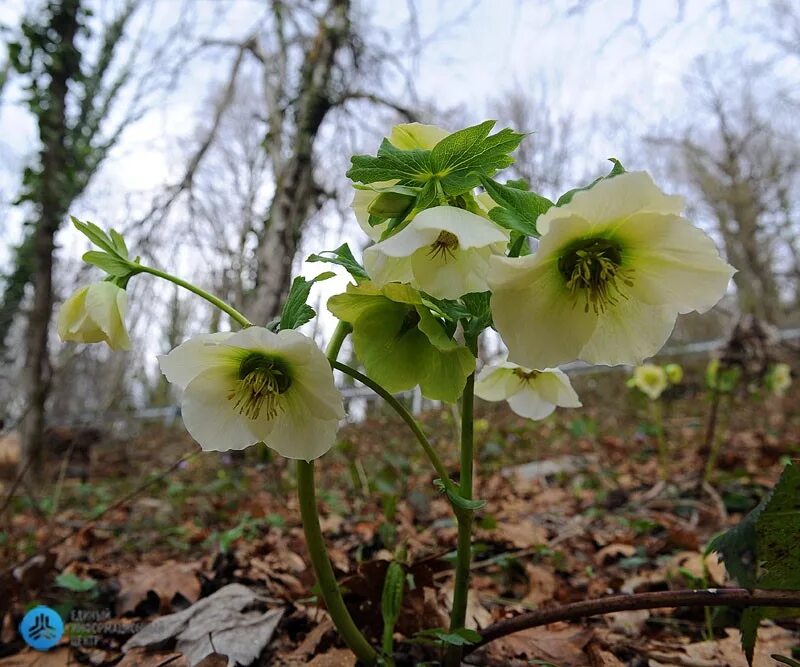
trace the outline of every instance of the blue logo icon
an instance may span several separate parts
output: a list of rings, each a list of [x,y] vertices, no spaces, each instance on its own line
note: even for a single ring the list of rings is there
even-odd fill
[[[46,651],[58,643],[64,632],[64,624],[60,615],[54,610],[46,606],[40,605],[29,610],[25,615],[19,627],[20,633],[27,644],[35,650]]]

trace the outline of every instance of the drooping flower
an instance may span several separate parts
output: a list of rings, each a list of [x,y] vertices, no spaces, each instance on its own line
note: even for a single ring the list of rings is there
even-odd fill
[[[405,212],[413,202],[413,198],[401,192],[393,191],[398,181],[380,181],[365,185],[360,185],[356,188],[351,205],[360,228],[374,241],[378,241],[385,230],[389,219]],[[389,142],[400,150],[408,150],[419,149],[430,150],[440,141],[451,133],[438,126],[416,123],[394,125],[388,138]],[[374,225],[369,224],[371,215],[385,220]]]
[[[262,441],[283,456],[294,459],[313,460],[326,452],[333,446],[339,421],[344,417],[342,396],[335,386],[330,365],[323,353],[311,339],[294,330],[283,330],[276,334],[262,327],[250,327],[241,331],[200,335],[185,342],[167,354],[159,357],[160,366],[167,379],[183,389],[181,408],[184,423],[188,431],[204,450],[222,451],[245,448]]]
[[[483,292],[488,289],[487,277],[490,257],[503,254],[510,234],[488,219],[459,208],[448,206],[438,206],[423,211],[398,233],[364,251],[365,270],[379,287],[392,282],[407,283],[437,298],[454,299],[468,293]]]
[[[507,361],[498,365],[484,367],[478,375],[475,384],[475,394],[486,401],[499,401],[506,400],[513,411],[520,416],[535,420],[543,419],[551,414],[557,406],[574,408],[582,405],[566,374],[559,369],[529,370]]]
[[[653,364],[645,364],[635,368],[632,379],[632,384],[643,393],[653,400],[657,400],[669,384],[668,375],[666,371],[662,366]]]
[[[455,402],[462,392],[468,376],[475,368],[474,357],[465,346],[458,344],[448,336],[441,324],[424,305],[420,293],[407,285],[389,284],[381,288],[367,281],[358,285],[348,285],[346,293],[330,297],[327,308],[338,318],[353,325],[352,339],[356,356],[364,366],[368,376],[392,392],[404,391],[419,385],[424,396],[431,399]]]
[[[665,371],[668,379],[671,384],[679,384],[683,381],[684,373],[682,366],[676,363],[669,363],[664,366]]]
[[[669,337],[678,314],[711,309],[724,294],[735,270],[721,259],[710,237],[679,215],[683,205],[681,197],[664,195],[645,172],[631,172],[604,179],[589,189],[577,192],[568,204],[551,208],[537,220],[537,227],[542,236],[536,253],[520,258],[492,257],[489,281],[492,291],[492,309],[494,322],[508,348],[510,360],[533,368],[553,366],[579,358],[596,364],[637,364],[658,351]]]
[[[705,374],[706,383],[709,389],[721,393],[731,393],[736,387],[741,377],[741,368],[737,365],[730,366],[722,364],[719,358],[714,358],[708,363]]]
[[[770,370],[767,376],[767,385],[770,390],[775,396],[782,397],[790,386],[792,382],[791,373],[791,367],[785,363],[776,363]]]
[[[130,350],[130,340],[124,322],[127,303],[127,295],[124,289],[109,281],[103,281],[80,288],[63,303],[57,318],[57,328],[60,338],[65,341],[85,343],[105,342],[114,350]]]

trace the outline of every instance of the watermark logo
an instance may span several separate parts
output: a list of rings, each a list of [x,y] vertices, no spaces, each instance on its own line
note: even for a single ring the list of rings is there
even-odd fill
[[[64,633],[64,624],[60,615],[54,610],[49,607],[41,605],[29,610],[24,616],[19,628],[22,637],[29,646],[37,650],[44,651],[49,650],[59,642]]]

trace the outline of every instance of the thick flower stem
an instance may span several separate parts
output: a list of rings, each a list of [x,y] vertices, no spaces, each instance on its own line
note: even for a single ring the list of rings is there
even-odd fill
[[[469,590],[473,510],[462,510],[456,513],[458,524],[457,552],[453,602],[450,618],[450,633],[464,628]],[[467,500],[472,500],[473,470],[473,417],[475,373],[468,378],[464,389],[461,406],[460,495]],[[457,667],[461,664],[462,646],[449,645],[445,661],[446,667]]]
[[[316,500],[313,462],[297,460],[297,485],[302,521],[308,550],[321,595],[337,631],[358,660],[366,665],[374,665],[377,661],[378,655],[356,626],[345,605],[330,562],[319,523]]]
[[[199,296],[218,308],[230,316],[235,321],[243,327],[249,327],[253,324],[241,313],[224,301],[204,290],[182,279],[155,268],[140,264],[136,264],[136,271],[142,273],[147,273],[166,280]]]
[[[366,665],[374,665],[379,656],[356,626],[344,602],[334,574],[320,527],[315,488],[314,467],[313,462],[297,460],[297,488],[303,527],[308,549],[316,579],[326,607],[339,634],[360,661]],[[333,364],[351,327],[346,322],[339,322],[326,349],[326,355]]]

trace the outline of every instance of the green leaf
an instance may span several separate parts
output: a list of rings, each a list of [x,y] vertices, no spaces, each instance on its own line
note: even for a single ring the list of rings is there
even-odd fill
[[[463,628],[450,632],[440,629],[432,629],[419,632],[415,636],[419,638],[433,638],[445,644],[456,646],[464,646],[478,643],[481,639],[481,635],[473,629]]]
[[[388,566],[385,577],[381,601],[381,611],[384,625],[383,640],[383,649],[387,654],[391,654],[392,648],[393,631],[400,614],[406,580],[404,568],[398,562],[394,561]]]
[[[71,215],[71,220],[76,229],[87,237],[91,243],[101,248],[110,254],[118,254],[113,242],[100,227],[90,222],[83,222]]]
[[[310,321],[317,313],[306,303],[314,283],[333,277],[334,272],[325,272],[308,281],[303,276],[297,276],[293,281],[282,311],[279,325],[280,329],[294,329]]]
[[[800,667],[800,662],[789,657],[777,654],[771,654],[771,658],[782,664],[787,665],[790,667]]]
[[[110,229],[110,237],[115,249],[121,257],[128,258],[128,250],[125,242],[123,237],[114,229]]]
[[[87,251],[81,258],[86,262],[96,266],[110,275],[114,277],[124,278],[128,276],[133,272],[131,263],[126,260],[114,255],[98,251]]]
[[[798,566],[797,537],[800,533],[800,466],[793,462],[787,465],[774,489],[735,527],[712,540],[707,549],[719,552],[730,575],[736,579],[741,586],[748,588],[800,590],[800,570]],[[790,611],[765,608],[747,608],[741,616],[742,646],[751,665],[758,625],[762,618],[793,615]]]
[[[98,582],[91,578],[81,578],[73,573],[60,573],[55,579],[55,583],[58,587],[63,588],[72,592],[79,593],[87,592],[95,589]]]
[[[577,188],[570,190],[561,196],[556,203],[556,206],[561,206],[570,202],[575,193],[589,189],[604,179],[612,178],[626,172],[623,166],[619,160],[615,158],[609,158],[609,160],[613,165],[611,171],[604,177],[597,178],[590,184],[588,186]]]
[[[362,265],[355,259],[347,243],[345,243],[331,251],[324,251],[317,254],[313,254],[307,258],[307,262],[324,262],[339,265],[346,269],[357,282],[369,279],[369,277]]]
[[[351,166],[346,175],[353,181],[367,184],[382,181],[398,180],[400,185],[417,185],[424,184],[432,178],[430,151],[419,149],[405,151],[397,148],[385,138],[378,150],[377,156],[363,155],[356,155],[351,158]]]
[[[536,237],[540,236],[536,227],[537,218],[553,206],[553,202],[543,196],[498,183],[487,176],[479,175],[481,185],[485,188],[489,196],[499,205],[489,211],[489,217],[503,227],[522,234]]]

